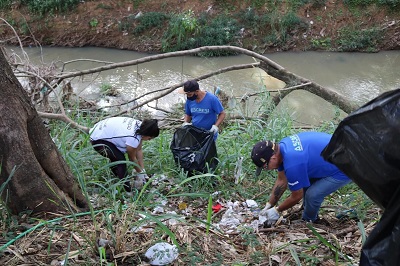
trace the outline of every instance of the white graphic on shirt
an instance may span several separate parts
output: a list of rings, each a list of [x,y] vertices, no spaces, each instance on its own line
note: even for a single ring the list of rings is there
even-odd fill
[[[210,109],[206,108],[204,108],[192,107],[191,110],[192,113],[202,113],[206,114],[210,113]]]
[[[299,135],[293,135],[291,136],[290,137],[290,138],[292,142],[293,147],[295,151],[303,151],[303,148],[299,137],[297,136]]]

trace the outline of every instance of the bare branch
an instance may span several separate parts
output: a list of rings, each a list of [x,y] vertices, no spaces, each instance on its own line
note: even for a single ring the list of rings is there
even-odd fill
[[[167,95],[172,92],[176,89],[183,86],[184,82],[180,83],[172,86],[146,93],[126,103],[134,102],[152,93],[163,91],[166,91],[156,96],[137,105],[133,108],[131,109],[136,109],[150,102],[161,98]],[[231,67],[222,68],[217,70],[195,78],[195,80],[199,81],[219,74],[230,71],[243,69],[252,68],[259,66],[260,63],[252,63],[250,64],[246,64],[230,66]],[[112,116],[117,116],[123,114],[127,112],[127,110],[124,110]]]
[[[79,125],[79,124],[72,120],[67,116],[63,114],[56,114],[52,113],[38,112],[39,115],[43,118],[53,119],[60,120],[66,123],[71,125],[74,129],[75,128],[79,129],[87,133],[89,133],[90,128],[83,126]]]
[[[111,64],[105,66],[94,68],[87,70],[75,72],[54,76],[54,78],[63,79],[90,74],[103,71],[117,68],[130,66],[167,58],[191,55],[206,51],[210,51],[225,50],[247,55],[253,57],[262,61],[274,68],[278,70],[284,69],[283,67],[271,60],[266,57],[246,49],[238,47],[230,46],[206,46],[189,50],[187,50],[160,54],[146,57],[130,61],[123,62]]]

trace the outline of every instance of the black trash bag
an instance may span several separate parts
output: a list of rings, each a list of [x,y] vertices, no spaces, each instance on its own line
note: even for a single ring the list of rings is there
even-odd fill
[[[334,164],[358,185],[384,212],[380,220],[368,237],[362,249],[360,261],[360,265],[400,265],[400,135],[400,88],[385,93],[372,100],[348,116],[339,124],[326,148],[321,153],[324,159]]]
[[[174,133],[170,148],[174,157],[175,163],[189,173],[193,174],[197,172],[201,173],[205,173],[209,170],[214,171],[218,164],[216,145],[214,139],[214,133],[196,127],[191,125],[188,125],[177,129]]]

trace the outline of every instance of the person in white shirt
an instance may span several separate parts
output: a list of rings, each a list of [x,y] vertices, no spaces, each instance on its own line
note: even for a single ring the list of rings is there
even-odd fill
[[[127,167],[125,155],[127,152],[129,160],[135,163],[134,168],[136,172],[141,174],[142,181],[144,181],[146,177],[143,159],[142,145],[142,141],[147,141],[159,136],[158,120],[152,119],[140,121],[129,117],[112,117],[100,121],[93,126],[90,130],[90,137],[92,145],[97,152],[103,156],[109,158],[111,162],[121,161],[122,162],[111,167],[111,170],[115,176],[122,180],[126,178],[127,174]],[[131,192],[130,180],[125,180],[124,187],[126,192]]]

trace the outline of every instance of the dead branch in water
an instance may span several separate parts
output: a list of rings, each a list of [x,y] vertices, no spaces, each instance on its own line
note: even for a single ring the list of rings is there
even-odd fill
[[[302,89],[316,95],[337,106],[345,112],[350,113],[358,107],[338,93],[288,71],[278,64],[264,56],[240,47],[228,46],[206,46],[189,50],[173,52],[162,54],[154,55],[134,60],[118,63],[106,62],[95,60],[97,62],[106,64],[106,65],[86,70],[66,73],[63,72],[64,68],[58,73],[54,70],[44,74],[39,80],[46,81],[49,89],[55,91],[55,88],[68,79],[78,77],[82,77],[89,74],[98,73],[107,70],[136,65],[152,61],[181,56],[194,55],[206,51],[210,51],[223,50],[250,56],[260,61],[250,64],[235,65],[219,69],[201,76],[195,77],[196,80],[203,80],[222,73],[249,68],[259,68],[265,71],[269,75],[286,83],[286,87],[275,92],[277,92],[273,97],[273,101],[275,106],[292,91]],[[123,110],[111,116],[116,116],[124,114],[129,111],[134,110],[159,99],[169,94],[184,84],[178,82],[177,84],[157,90],[151,91],[132,99],[118,105],[118,107],[134,102],[137,104],[128,110]],[[75,128],[87,131],[87,129],[73,122],[65,113],[61,102],[59,102],[61,114],[42,112],[39,114],[43,117],[53,119],[58,119],[68,123]],[[141,102],[138,101],[145,97],[153,94],[154,96]],[[254,93],[250,94],[246,94],[246,99],[252,96],[256,96],[260,93]],[[34,73],[32,76],[39,75]],[[80,59],[84,61],[89,59]],[[274,91],[266,91],[270,93]],[[62,95],[56,98],[62,97]]]

